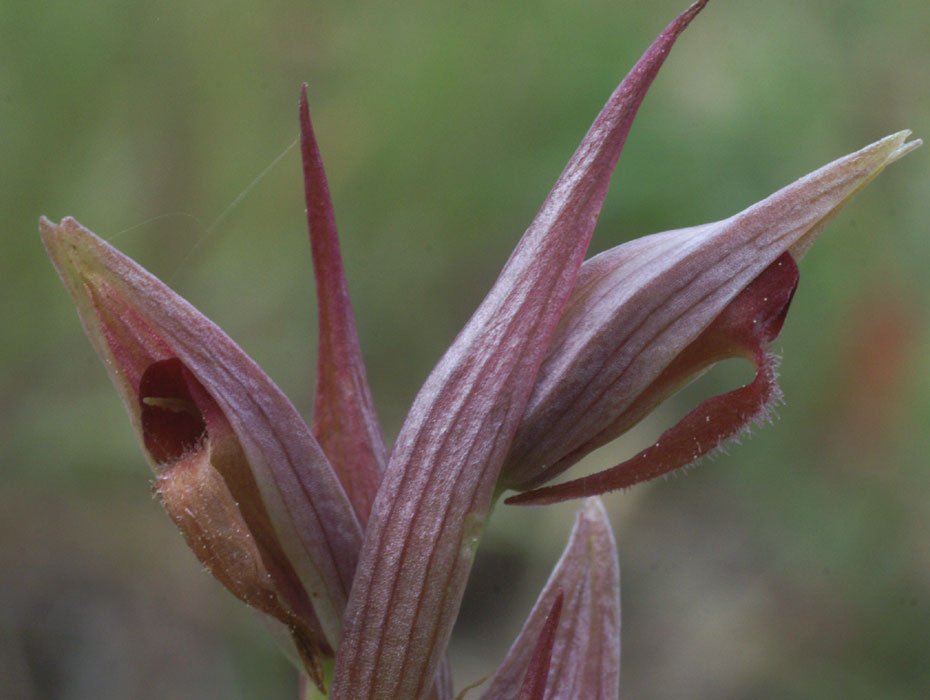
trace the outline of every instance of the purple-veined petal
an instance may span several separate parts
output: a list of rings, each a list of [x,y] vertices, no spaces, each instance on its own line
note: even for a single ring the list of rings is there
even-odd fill
[[[699,1],[666,28],[609,99],[504,268],[497,282],[423,385],[399,434],[371,515],[346,614],[344,634],[337,655],[332,695],[339,699],[388,698],[422,699],[428,692],[447,643],[493,496],[500,468],[525,407],[534,378],[577,275],[613,170],[638,106],[678,35],[705,4]]]
[[[551,649],[551,657],[545,696],[546,700],[610,700],[619,696],[620,631],[619,568],[615,543],[609,521],[600,499],[591,497],[579,510],[568,544],[511,648],[482,696],[482,700],[509,700],[516,696],[531,664],[533,653],[547,620],[547,615],[558,595],[564,594],[564,604]]]
[[[368,383],[341,258],[334,213],[322,161],[311,123],[305,83],[301,88],[300,105],[301,142],[307,212],[314,266],[319,310],[319,345],[315,402],[312,431],[336,472],[363,525],[367,520],[385,466],[387,453]]]
[[[453,688],[453,681],[451,667],[448,656],[444,656],[440,664],[439,670],[437,671],[434,688],[430,696],[430,700],[452,700],[454,691]]]
[[[555,641],[557,627],[560,619],[565,594],[559,590],[544,623],[532,655],[529,662],[523,682],[517,696],[517,700],[543,700],[546,691],[553,648]]]
[[[920,141],[906,142],[908,131],[890,136],[819,169],[733,217],[720,222],[648,236],[611,249],[586,262],[538,376],[527,410],[502,472],[502,485],[519,490],[535,488],[556,476],[592,450],[619,436],[698,371],[724,357],[748,354],[745,343],[722,354],[707,342],[691,347],[728,305],[775,261],[788,252],[797,260],[847,201],[887,165],[919,145]],[[762,380],[754,387],[757,400],[764,393],[773,398],[766,377],[775,378],[769,362],[756,361]],[[664,372],[690,347],[689,371]],[[738,431],[725,416],[715,432],[722,437]],[[507,502],[534,503],[534,496],[515,496]],[[745,426],[760,412],[744,411]],[[795,282],[785,279],[781,292],[792,291]],[[591,482],[583,494],[603,493]],[[714,445],[694,451],[697,458]],[[772,334],[758,341],[763,345],[774,338]],[[659,450],[648,456],[664,459]]]
[[[144,413],[189,414],[191,407],[202,414],[225,481],[258,544],[273,543],[296,575],[304,596],[308,596],[327,644],[334,648],[339,640],[343,612],[361,542],[361,527],[335,474],[308,428],[285,396],[249,357],[214,324],[148,272],[68,217],[57,225],[43,218],[39,224],[45,246],[75,303],[85,329],[122,398],[146,456],[158,476],[189,448],[199,423],[146,417]],[[210,434],[212,420],[217,432]]]

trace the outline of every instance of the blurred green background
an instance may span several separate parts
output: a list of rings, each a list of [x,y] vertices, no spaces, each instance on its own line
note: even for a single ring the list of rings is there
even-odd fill
[[[343,239],[345,261],[378,408],[390,440],[426,374],[484,294],[603,101],[654,36],[686,4],[680,0],[352,3],[159,1],[0,2],[0,312],[0,698],[295,698],[294,677],[253,616],[206,576],[149,494],[149,475],[119,403],[37,238],[36,217],[72,215],[171,283],[253,355],[308,417],[312,406],[315,318],[297,150],[292,149],[250,189],[249,185],[295,139],[298,86],[306,81]],[[893,166],[851,203],[801,265],[801,284],[778,347],[787,402],[776,424],[684,475],[606,497],[617,535],[623,584],[623,696],[629,698],[926,698],[930,684],[930,324],[929,151],[926,147]],[[677,45],[639,114],[596,231],[592,253],[642,234],[723,218],[834,158],[905,127],[930,137],[930,5],[923,0],[893,2],[713,0]],[[457,689],[494,670],[566,541],[574,505],[544,509],[497,508],[482,546],[451,650]],[[720,366],[581,468],[611,465],[636,451],[705,396],[732,388],[750,375],[739,363]]]

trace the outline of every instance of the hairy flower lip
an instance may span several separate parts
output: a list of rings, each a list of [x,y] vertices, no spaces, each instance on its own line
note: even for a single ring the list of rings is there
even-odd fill
[[[272,531],[264,535],[278,545],[299,578],[301,588],[309,595],[326,644],[334,649],[341,633],[342,616],[361,542],[361,529],[351,506],[327,460],[296,410],[267,376],[223,332],[161,282],[69,217],[57,225],[42,217],[39,228],[48,253],[77,306],[84,329],[101,358],[126,407],[137,436],[145,448],[145,426],[141,423],[145,404],[137,391],[144,373],[156,363],[177,357],[210,397],[228,428],[212,431],[211,440],[235,436],[225,444],[240,450],[246,465],[240,468],[241,477],[231,487],[240,497],[250,493],[256,512],[266,510]],[[183,449],[164,455],[153,454],[147,447],[144,451],[156,474],[165,471],[159,457],[176,457]],[[148,401],[148,409],[165,410],[163,399],[171,396]],[[197,405],[211,431],[209,412],[198,398]]]
[[[618,416],[624,414],[682,350],[690,345],[728,304],[780,255],[787,251],[798,260],[843,206],[888,165],[920,145],[920,140],[907,142],[910,131],[900,131],[814,171],[740,213],[718,222],[656,234],[618,246],[586,261],[541,368],[522,423],[502,472],[500,487],[523,491],[538,487],[564,471],[590,451],[618,436],[629,424],[603,437]],[[518,495],[507,502],[528,502],[528,498]]]
[[[219,471],[214,466],[213,451],[209,441],[204,441],[193,451],[176,457],[169,463],[163,463],[164,469],[157,477],[154,490],[169,516],[181,531],[190,548],[208,571],[236,597],[268,616],[267,622],[276,621],[282,625],[288,636],[281,638],[282,649],[322,691],[325,683],[322,660],[332,654],[319,628],[319,623],[304,593],[293,606],[293,589],[283,588],[288,582],[274,577],[265,564],[269,561],[267,547],[261,547]]]

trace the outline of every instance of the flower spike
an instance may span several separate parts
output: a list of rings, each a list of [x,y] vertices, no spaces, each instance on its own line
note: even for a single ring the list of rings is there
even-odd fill
[[[312,430],[337,473],[363,525],[367,521],[387,459],[387,453],[367,379],[341,258],[334,213],[322,161],[312,127],[307,99],[307,87],[305,83],[301,89],[299,110],[305,193],[319,308],[319,346],[315,403]]]
[[[235,595],[284,623],[292,631],[299,655],[331,653],[339,641],[342,615],[361,543],[361,528],[350,504],[326,458],[297,412],[271,380],[216,326],[156,278],[69,217],[57,225],[43,218],[39,225],[46,248],[77,307],[83,326],[118,390],[146,456],[156,475],[158,496],[201,560]]]
[[[564,596],[564,607],[549,647],[550,659],[545,698],[597,698],[601,700],[616,700],[619,694],[620,642],[619,568],[615,542],[608,518],[599,498],[590,498],[579,510],[566,548],[534,605],[522,629],[482,696],[482,700],[508,700],[515,697],[537,664],[535,654],[545,640],[550,611],[560,596]]]
[[[423,385],[398,436],[371,515],[346,614],[345,630],[337,655],[332,695],[337,698],[425,698],[446,646],[496,486],[498,474],[524,410],[538,368],[575,281],[614,168],[640,102],[675,41],[704,4],[699,1],[666,28],[614,92],[588,132],[489,293]]]
[[[527,492],[507,499],[510,504],[538,504],[603,493],[654,477],[694,461],[766,415],[766,408],[781,397],[775,382],[774,361],[764,348],[778,334],[797,282],[796,261],[848,200],[890,163],[917,146],[920,140],[907,142],[907,131],[894,134],[817,170],[743,212],[720,222],[644,237],[616,247],[586,262],[539,374],[521,426],[502,472],[501,486]],[[758,377],[750,385],[704,403],[650,448],[609,471],[565,484],[536,490],[587,454],[629,429],[658,404],[718,360],[744,356],[755,363]]]
[[[610,181],[640,103],[676,41],[708,0],[698,0],[663,30],[606,102],[488,293],[420,389],[389,455],[377,420],[343,267],[332,203],[303,85],[299,109],[306,207],[319,310],[317,390],[312,430],[267,376],[223,332],[160,281],[69,217],[58,224],[40,218],[42,240],[119,395],[155,476],[154,492],[202,564],[236,597],[258,610],[300,672],[300,697],[344,700],[452,700],[453,688],[446,650],[486,520],[496,499],[508,488],[520,492],[506,503],[539,504],[588,497],[578,512],[567,546],[482,700],[616,700],[619,694],[620,646],[619,570],[616,547],[600,495],[687,466],[767,417],[782,395],[776,381],[777,360],[768,347],[780,332],[799,282],[798,262],[845,203],[888,165],[921,144],[902,131],[834,161],[727,220],[641,237],[583,261]],[[756,374],[750,384],[705,400],[648,448],[609,470],[554,486],[548,484],[585,455],[621,434],[711,365],[733,356],[752,361]]]

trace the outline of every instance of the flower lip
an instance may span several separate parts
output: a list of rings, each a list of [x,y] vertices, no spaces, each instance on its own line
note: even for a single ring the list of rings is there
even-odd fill
[[[236,597],[283,625],[289,634],[281,640],[284,649],[322,691],[324,679],[321,661],[327,652],[313,613],[303,599],[294,600],[280,578],[272,575],[266,562],[279,566],[274,571],[280,575],[280,560],[268,559],[269,552],[260,540],[262,533],[252,531],[234,495],[215,466],[212,445],[202,441],[203,449],[185,453],[163,465],[165,470],[158,474],[154,490],[169,516],[178,527],[193,552],[210,573]]]

